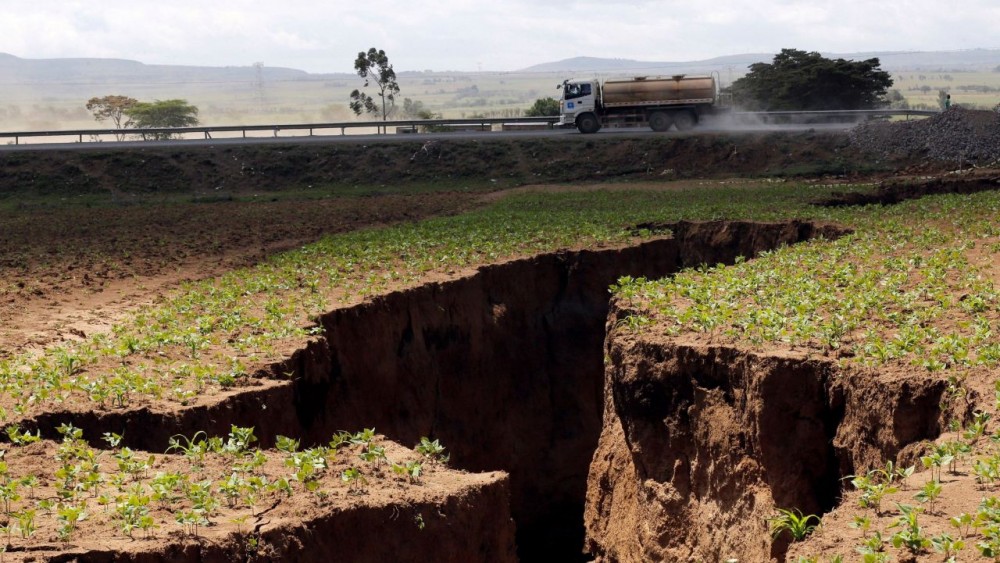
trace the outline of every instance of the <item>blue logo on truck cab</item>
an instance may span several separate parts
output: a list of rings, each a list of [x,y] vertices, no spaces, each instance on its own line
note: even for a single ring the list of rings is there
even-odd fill
[[[566,104],[567,109],[574,109],[575,105],[575,103],[571,101]]]

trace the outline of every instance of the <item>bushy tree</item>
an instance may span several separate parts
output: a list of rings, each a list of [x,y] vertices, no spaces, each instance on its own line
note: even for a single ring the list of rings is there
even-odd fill
[[[411,100],[410,98],[404,98],[403,105],[402,116],[406,119],[423,119],[427,120],[441,117],[437,114],[426,108],[423,102]]]
[[[139,103],[136,99],[126,96],[120,95],[108,95],[101,97],[92,97],[86,104],[86,109],[92,112],[95,119],[99,122],[109,120],[113,123],[115,128],[119,130],[129,128],[133,123],[128,113],[135,105]],[[115,135],[118,141],[124,140],[125,133],[119,133]]]
[[[888,92],[885,99],[891,109],[911,109],[908,101],[898,89],[893,89]]]
[[[554,116],[558,116],[560,113],[560,106],[559,101],[551,97],[537,99],[531,107],[524,114],[529,117]]]
[[[832,110],[871,109],[884,105],[887,90],[894,83],[889,73],[880,69],[879,58],[873,58],[862,61],[850,61],[843,59],[828,59],[815,52],[809,52],[793,49],[784,49],[769,63],[756,63],[750,66],[750,72],[733,83],[732,88],[735,103],[744,109],[769,111],[778,110]]]
[[[199,111],[197,107],[189,104],[184,99],[173,99],[168,100],[149,102],[138,102],[126,112],[133,122],[135,127],[140,129],[150,128],[185,127],[196,126],[199,122],[197,116]],[[143,134],[143,138],[168,139],[171,135],[164,133]]]
[[[411,100],[410,98],[404,98],[402,114],[405,119],[411,119],[428,120],[441,119],[441,114],[437,114],[426,108],[423,102]],[[448,128],[433,124],[419,125],[418,130],[422,133],[447,130]]]
[[[395,97],[400,91],[393,68],[384,50],[378,50],[373,47],[366,53],[360,51],[354,65],[357,73],[364,81],[365,89],[373,84],[377,91],[376,95],[380,98],[380,103],[376,103],[373,97],[357,89],[351,92],[349,106],[355,114],[370,113],[376,115],[381,115],[383,122],[394,108]]]

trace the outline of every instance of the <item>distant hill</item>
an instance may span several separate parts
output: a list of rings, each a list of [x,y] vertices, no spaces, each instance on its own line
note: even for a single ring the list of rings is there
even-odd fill
[[[120,59],[78,58],[50,59],[25,59],[0,52],[0,85],[11,84],[64,84],[82,81],[91,84],[99,83],[118,84],[133,82],[149,85],[154,84],[185,82],[202,82],[219,80],[232,81],[254,81],[257,77],[257,68],[252,66],[212,67],[169,65],[149,65],[136,61]],[[268,81],[305,79],[321,77],[331,78],[336,75],[311,75],[305,71],[288,68],[263,66],[261,70],[261,78]]]
[[[591,57],[576,57],[559,61],[540,64],[525,68],[521,72],[554,73],[634,73],[663,74],[706,73],[713,71],[726,71],[730,68],[738,69],[742,74],[751,63],[771,61],[773,54],[744,54],[720,57],[699,61],[673,62],[664,62],[642,61],[630,59],[611,59]]]
[[[722,72],[736,71],[741,76],[752,63],[773,61],[774,54],[753,53],[718,57],[699,61],[665,62],[587,57],[576,57],[558,61],[539,64],[525,68],[522,72],[567,73],[629,73],[668,74]],[[992,70],[1000,65],[1000,50],[980,49],[954,51],[827,53],[821,53],[826,57],[859,60],[879,57],[882,68],[889,71],[898,70]]]
[[[52,85],[67,86],[76,84],[97,85],[140,84],[146,86],[186,83],[239,82],[251,83],[258,79],[257,68],[252,66],[211,67],[172,65],[148,65],[134,60],[85,58],[45,59],[25,59],[0,52],[0,86]],[[751,64],[772,61],[774,53],[751,53],[717,57],[705,60],[668,62],[602,58],[582,56],[530,66],[518,72],[560,74],[682,74],[715,72],[742,75]],[[858,60],[878,57],[884,70],[992,70],[1000,65],[1000,50],[973,49],[957,51],[822,53],[828,57]],[[309,80],[341,80],[354,78],[354,74],[312,74],[292,68],[262,66],[259,78],[265,82]]]

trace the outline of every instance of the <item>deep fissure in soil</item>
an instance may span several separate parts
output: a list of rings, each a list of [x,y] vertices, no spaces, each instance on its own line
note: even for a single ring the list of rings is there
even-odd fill
[[[451,454],[451,466],[471,471],[505,470],[510,474],[511,509],[517,528],[518,554],[522,561],[584,560],[584,510],[590,467],[601,436],[605,394],[605,338],[609,309],[609,286],[623,275],[662,277],[699,264],[733,263],[736,259],[820,236],[834,238],[844,233],[840,228],[793,221],[785,223],[713,222],[643,226],[648,229],[670,231],[672,235],[623,248],[559,252],[480,268],[474,275],[385,295],[356,306],[333,311],[320,318],[325,333],[272,369],[278,379],[257,390],[246,390],[212,406],[196,407],[168,415],[148,409],[75,415],[74,422],[90,437],[128,427],[144,427],[144,432],[126,434],[130,447],[162,452],[170,436],[204,431],[211,435],[225,435],[230,424],[253,425],[262,446],[272,446],[277,435],[296,436],[305,444],[326,443],[335,431],[371,428],[404,445],[415,445],[423,435],[441,440]],[[811,484],[818,510],[832,507],[838,462],[824,453],[827,462]],[[814,438],[826,448],[838,420],[824,420]],[[53,435],[64,415],[54,414],[35,421],[46,435]]]
[[[504,470],[511,474],[512,510],[518,529],[519,556],[526,561],[583,559],[583,510],[589,466],[601,431],[604,377],[603,344],[609,304],[608,286],[624,275],[661,277],[694,265],[726,262],[821,235],[838,236],[838,229],[797,222],[770,224],[742,222],[684,223],[666,225],[674,236],[620,249],[556,253],[484,268],[468,278],[387,295],[362,305],[332,312],[322,318],[325,337],[291,359],[297,380],[295,396],[303,439],[321,441],[333,430],[369,426],[404,444],[416,443],[422,435],[438,438],[452,451],[452,465],[471,471]]]

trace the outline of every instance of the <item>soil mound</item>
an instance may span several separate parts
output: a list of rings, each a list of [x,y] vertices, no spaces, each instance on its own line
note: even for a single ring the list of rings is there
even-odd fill
[[[903,122],[869,121],[854,128],[850,134],[851,144],[866,153],[887,157],[912,157],[919,156],[934,160],[981,165],[995,164],[1000,158],[1000,113],[982,110],[968,110],[956,107],[927,119]]]
[[[18,194],[73,196],[83,194],[178,194],[217,199],[249,193],[268,193],[325,186],[363,186],[377,191],[383,185],[442,183],[460,189],[493,189],[515,185],[623,178],[667,179],[743,175],[773,175],[786,176],[867,172],[872,168],[867,158],[856,158],[844,134],[802,133],[693,134],[686,136],[562,136],[554,138],[465,140],[397,141],[368,144],[350,143],[187,147],[120,150],[35,151],[0,154],[0,197]]]

